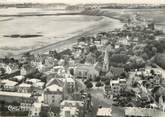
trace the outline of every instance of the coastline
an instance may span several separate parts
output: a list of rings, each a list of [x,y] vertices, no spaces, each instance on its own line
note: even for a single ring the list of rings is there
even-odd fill
[[[57,50],[55,51],[60,52],[68,48],[71,48],[73,44],[75,44],[78,38],[82,37],[83,36],[88,36],[93,35],[98,32],[105,30],[110,30],[108,31],[115,29],[116,27],[120,27],[120,23],[123,24],[119,21],[121,20],[114,19],[106,16],[99,16],[104,18],[96,24],[87,28],[88,29],[83,29],[81,30],[85,30],[85,31],[76,35],[74,35],[74,36],[64,40],[60,41],[50,44],[47,45],[42,47],[27,51],[26,52],[30,52],[30,54],[36,54],[48,52],[50,50]],[[18,58],[23,54],[26,53],[24,52],[22,53],[13,56],[11,57]],[[114,24],[113,25],[112,27],[110,23]],[[78,32],[80,32],[79,30]],[[115,22],[117,23],[114,23]],[[119,25],[116,25],[117,24]]]
[[[95,24],[92,25],[84,29],[79,30],[73,33],[76,33],[71,36],[72,37],[66,37],[68,38],[64,39],[63,40],[48,44],[49,45],[44,45],[41,47],[33,48],[35,49],[30,48],[25,50],[26,51],[22,51],[15,53],[13,52],[11,55],[11,57],[17,58],[26,52],[30,52],[32,54],[36,54],[48,52],[50,50],[55,50],[59,51],[59,52],[64,50],[68,48],[71,48],[73,44],[77,41],[77,39],[83,36],[87,36],[97,34],[97,32],[104,31],[108,31],[112,30],[116,28],[120,28],[120,26],[116,26],[123,23],[123,21],[119,18],[114,17],[107,13],[107,15],[104,11],[100,16],[97,17],[102,17],[102,19]],[[80,13],[66,13],[44,14],[38,14],[37,16],[45,16],[62,15],[86,15],[79,12]],[[35,16],[37,15],[35,14],[25,14],[25,16],[23,15],[14,15],[16,17],[19,16],[17,17]],[[8,17],[8,15],[3,16],[6,17]],[[10,15],[10,16],[14,16],[12,15]],[[91,16],[93,15],[88,15]]]

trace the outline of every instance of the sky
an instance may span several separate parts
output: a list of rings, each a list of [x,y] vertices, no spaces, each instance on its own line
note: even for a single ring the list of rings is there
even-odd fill
[[[0,3],[31,3],[29,2],[36,3],[64,3],[71,4],[75,4],[84,3],[82,4],[89,3],[99,3],[97,4],[102,3],[127,3],[125,4],[130,3],[130,4],[139,3],[139,4],[142,3],[157,4],[165,4],[165,0],[0,0]]]

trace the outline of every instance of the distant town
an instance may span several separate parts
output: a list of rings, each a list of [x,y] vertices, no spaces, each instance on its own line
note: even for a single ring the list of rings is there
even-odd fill
[[[114,3],[106,4],[108,3],[104,4],[96,4],[98,3],[92,4],[80,4],[72,5],[61,3],[49,3],[45,4],[39,3],[14,3],[16,4],[12,3],[10,3],[4,4],[6,3],[1,3],[0,6],[0,8],[7,8],[11,7],[22,8],[41,8],[45,7],[45,8],[49,7],[60,8],[66,8],[66,9],[70,8],[74,9],[72,8],[76,9],[89,7],[94,8],[98,7],[101,8],[108,8],[117,9],[124,8],[122,9],[127,8],[133,9],[136,8],[134,9],[138,8],[136,9],[147,8],[164,8],[165,6],[165,4],[156,4],[158,5],[150,4],[130,4],[132,5],[128,4],[118,4]]]
[[[19,58],[9,57],[0,58],[0,116],[17,116],[40,117],[165,117],[165,47],[164,32],[156,27],[154,22],[141,16],[141,15],[137,13],[125,20],[122,28],[117,29],[107,32],[99,32],[91,36],[82,36],[76,40],[72,47],[59,52],[53,49],[46,53],[35,54],[28,52],[21,54]],[[117,8],[119,7],[128,8],[127,5],[118,6],[106,5],[107,8]],[[92,8],[83,10],[85,14],[90,12],[85,12]],[[142,8],[143,5],[137,7]],[[2,4],[1,7],[5,7]]]

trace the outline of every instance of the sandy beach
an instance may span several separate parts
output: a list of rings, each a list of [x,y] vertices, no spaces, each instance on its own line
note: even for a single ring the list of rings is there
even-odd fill
[[[33,53],[42,52],[44,52],[50,49],[57,49],[56,45],[62,44],[64,46],[58,46],[58,50],[64,49],[65,47],[64,43],[67,43],[66,45],[70,45],[69,44],[67,44],[72,42],[71,40],[75,40],[82,36],[86,34],[92,33],[93,34],[100,31],[108,31],[121,26],[120,21],[114,19],[101,16],[97,16],[77,15],[53,15],[49,16],[37,16],[15,17],[0,17],[0,24],[1,28],[0,33],[0,55],[1,57],[8,56],[18,55],[25,52],[33,50]],[[1,12],[0,15],[7,13],[6,15],[21,14],[27,12],[34,13],[38,12],[36,9],[24,9],[25,11],[19,11],[17,8],[16,12],[14,12],[10,9],[5,9],[3,12],[3,9],[0,9]],[[31,36],[30,38],[20,38],[24,36],[25,35]],[[41,35],[37,37],[33,37],[30,35]],[[48,13],[52,13],[54,12],[49,10]],[[11,10],[9,13],[5,11],[7,10]],[[41,49],[42,47],[46,48],[48,49]],[[47,13],[45,10],[43,13]],[[43,11],[43,8],[40,12]],[[70,40],[70,41],[66,41],[66,40]],[[40,49],[40,51],[36,51],[39,50]],[[53,11],[56,12],[58,11]],[[53,46],[50,45],[55,45]]]

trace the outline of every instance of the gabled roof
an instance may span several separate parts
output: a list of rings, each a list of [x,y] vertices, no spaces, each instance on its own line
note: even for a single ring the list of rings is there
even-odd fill
[[[61,87],[55,84],[52,85],[45,88],[48,89],[46,90],[53,92],[58,92],[56,91],[63,92],[63,87]]]

